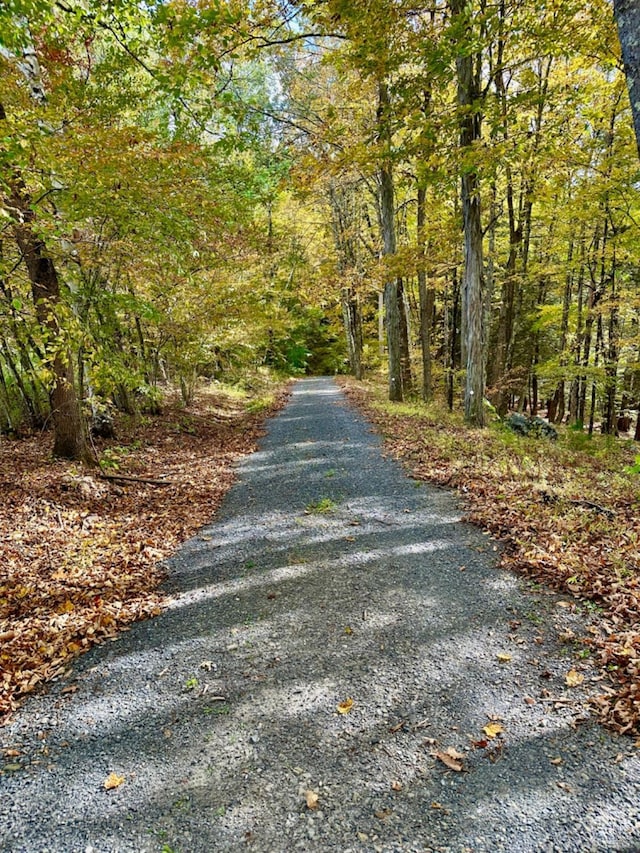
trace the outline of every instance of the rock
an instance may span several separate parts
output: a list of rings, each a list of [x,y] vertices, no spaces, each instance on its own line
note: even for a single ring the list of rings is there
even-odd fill
[[[528,417],[520,413],[513,413],[504,419],[505,425],[515,433],[523,436],[538,437],[544,437],[555,441],[558,437],[557,431],[553,426],[543,419],[538,417]]]
[[[519,413],[513,413],[504,418],[505,425],[514,432],[524,436],[529,434],[531,427],[529,420],[527,417]]]
[[[110,413],[103,411],[98,411],[92,416],[90,424],[91,435],[103,438],[114,438],[114,420]]]

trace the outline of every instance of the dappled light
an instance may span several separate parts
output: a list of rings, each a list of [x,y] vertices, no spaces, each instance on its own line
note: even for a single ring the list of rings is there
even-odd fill
[[[422,5],[398,0],[156,0],[9,0],[0,10],[0,851],[27,853],[639,853],[640,826],[640,1],[437,0]]]
[[[97,649],[77,664],[73,691],[33,700],[4,736],[29,751],[34,761],[26,776],[48,824],[15,823],[34,808],[34,801],[15,799],[7,826],[27,826],[28,849],[40,849],[51,826],[65,826],[75,844],[114,851],[125,837],[134,849],[241,850],[249,832],[259,850],[407,849],[442,844],[453,850],[493,850],[496,837],[505,850],[533,851],[568,832],[578,812],[593,851],[622,850],[617,824],[638,784],[639,761],[588,720],[584,688],[568,688],[564,678],[571,664],[554,641],[555,631],[573,625],[578,616],[556,605],[555,596],[524,594],[516,577],[497,570],[490,541],[461,520],[453,497],[440,490],[414,485],[393,462],[383,459],[365,423],[340,405],[305,441],[298,438],[306,423],[295,416],[298,399],[314,400],[317,387],[340,399],[329,380],[299,385],[288,408],[273,421],[259,453],[240,464],[239,478],[215,520],[200,531],[171,561],[170,583],[175,595],[163,616],[135,626],[118,641]],[[307,453],[333,475],[318,481],[297,469],[298,455]],[[27,738],[30,727],[43,718],[48,767],[35,763],[43,745]],[[100,793],[104,780],[113,770],[126,779],[110,797]],[[439,757],[459,754],[460,773],[448,768]],[[0,780],[9,796],[20,777],[13,775]],[[305,804],[309,789],[318,797],[317,809]]]

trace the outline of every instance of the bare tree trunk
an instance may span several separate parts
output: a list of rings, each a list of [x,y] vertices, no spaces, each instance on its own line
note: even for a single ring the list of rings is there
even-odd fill
[[[461,181],[461,196],[463,215],[465,258],[463,281],[463,307],[466,351],[465,420],[473,426],[484,426],[484,403],[485,381],[483,356],[484,338],[483,271],[483,238],[481,222],[480,185],[477,169],[467,165],[463,173]],[[481,136],[482,115],[478,105],[481,97],[480,88],[480,56],[462,46],[456,58],[458,103],[460,110],[460,145],[464,156]],[[462,0],[450,0],[453,17],[461,21],[467,33],[471,35],[470,4]]]
[[[410,325],[409,306],[403,280],[400,276],[397,281],[398,305],[398,309],[400,321],[400,342],[401,364],[401,371],[403,394],[409,391],[412,387],[413,381],[411,367],[410,334]]]
[[[455,391],[455,374],[457,362],[456,355],[458,351],[458,340],[457,327],[460,310],[459,306],[460,300],[460,286],[458,278],[457,267],[454,271],[452,283],[452,302],[449,345],[445,354],[447,361],[447,404],[450,411],[453,411]]]
[[[378,295],[378,346],[380,359],[383,359],[385,352],[385,341],[384,318],[384,292],[379,290]]]
[[[22,219],[14,224],[14,232],[28,271],[38,321],[43,328],[48,330],[54,343],[60,332],[55,310],[60,300],[59,282],[53,261],[48,257],[43,241],[35,235],[32,227],[33,215],[25,198],[17,194],[15,186],[11,200],[13,210],[18,210]],[[85,425],[76,391],[73,362],[70,352],[56,348],[52,366],[54,379],[50,397],[52,417],[54,428],[54,456],[87,462],[94,462],[88,448]]]
[[[622,51],[622,55],[632,111],[637,146],[640,155],[640,2],[636,0],[614,0],[613,4]]]
[[[616,292],[616,258],[614,249],[611,273],[611,296],[608,331],[608,344],[605,354],[605,404],[600,432],[612,435],[618,435],[617,411],[616,407],[617,377],[619,354],[619,311],[618,296]]]
[[[424,253],[425,230],[426,220],[426,188],[421,185],[418,189],[417,206],[417,237],[419,262],[417,271],[418,281],[420,312],[420,339],[421,343],[423,376],[422,387],[422,396],[425,402],[431,401],[433,394],[431,356],[431,337],[435,299],[435,290],[427,286],[427,278]]]
[[[358,298],[351,288],[343,288],[342,295],[343,318],[348,349],[351,371],[355,378],[359,380],[363,379],[362,351],[363,347],[362,326],[360,308]]]
[[[384,82],[380,82],[378,89],[379,100],[377,116],[379,140],[384,144],[385,150],[379,174],[380,198],[380,212],[383,248],[383,255],[388,256],[396,254],[395,209],[395,199],[392,167],[389,150],[391,141],[389,125],[389,117],[390,103],[388,89]],[[402,339],[400,305],[400,295],[397,278],[393,277],[385,283],[384,293],[387,339],[389,379],[389,400],[394,401],[403,401],[402,371]]]

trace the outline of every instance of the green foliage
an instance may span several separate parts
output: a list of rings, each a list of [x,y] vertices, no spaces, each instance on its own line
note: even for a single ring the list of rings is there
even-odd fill
[[[640,474],[640,455],[636,455],[634,461],[632,465],[626,466],[625,470],[628,474],[636,475]]]
[[[337,504],[331,498],[325,497],[310,503],[306,506],[306,512],[309,514],[327,514],[332,512],[337,508]]]

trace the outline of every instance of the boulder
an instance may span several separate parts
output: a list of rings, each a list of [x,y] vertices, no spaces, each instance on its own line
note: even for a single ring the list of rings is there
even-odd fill
[[[556,429],[544,419],[537,417],[528,417],[521,413],[512,413],[505,418],[504,422],[507,427],[517,434],[524,436],[535,437],[544,437],[554,441],[558,438],[558,433]]]

